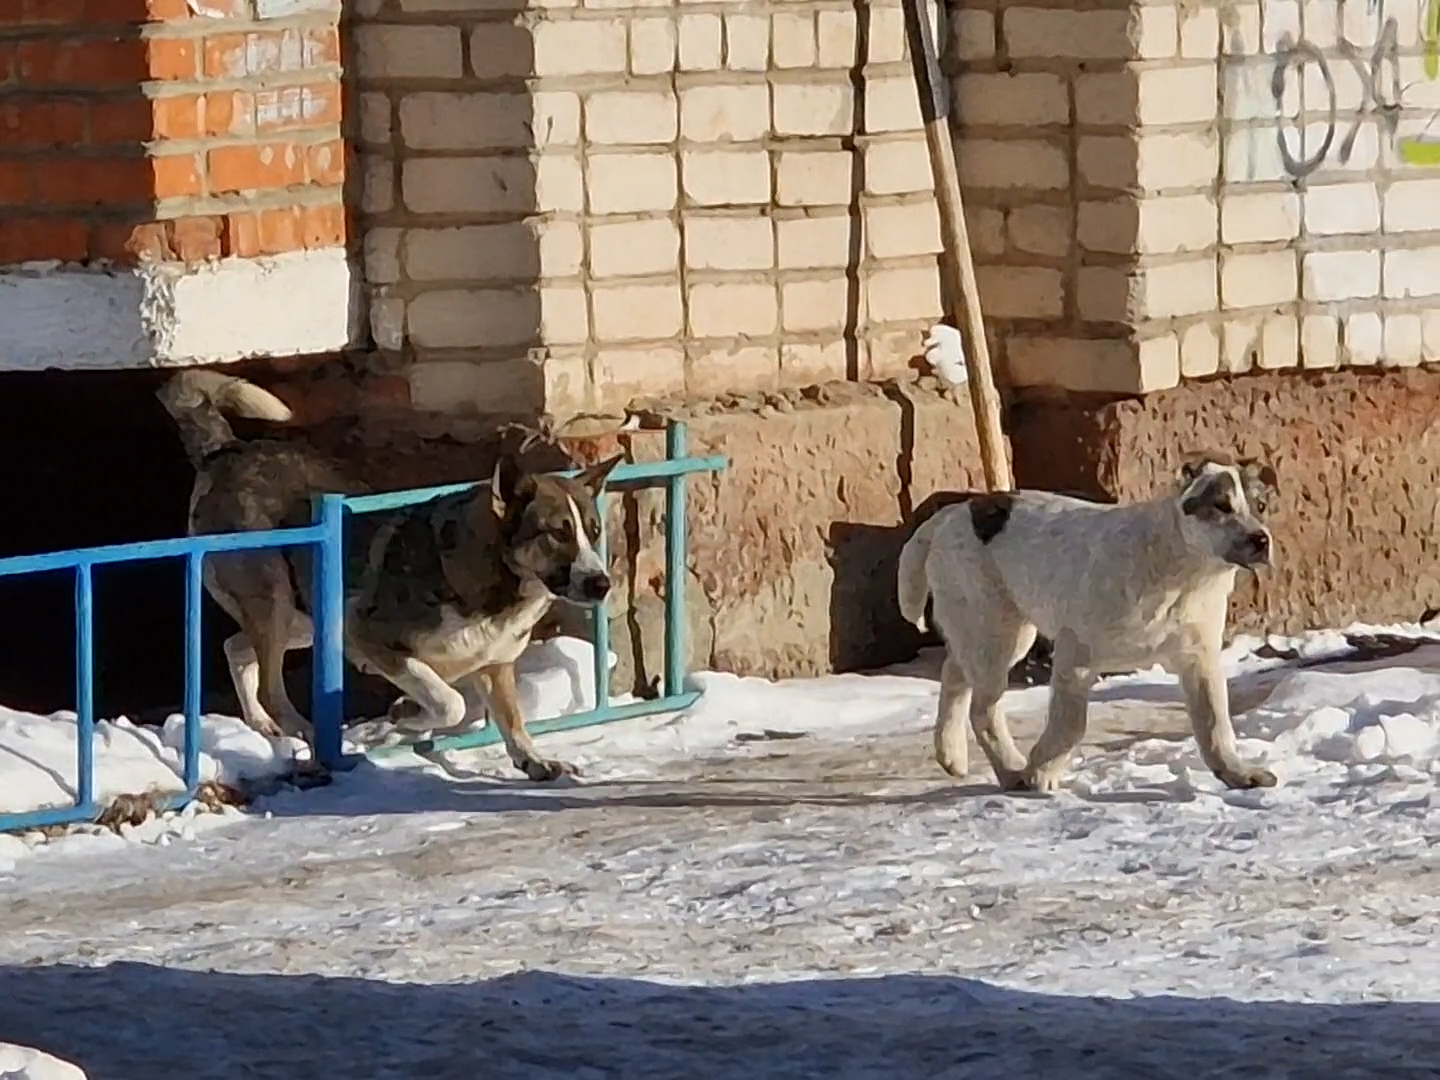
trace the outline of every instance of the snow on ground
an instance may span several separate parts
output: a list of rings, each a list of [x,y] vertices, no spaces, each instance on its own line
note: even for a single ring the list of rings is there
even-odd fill
[[[448,756],[442,766],[403,758],[343,775],[330,788],[271,796],[251,812],[198,832],[180,816],[129,838],[69,837],[42,845],[11,839],[33,855],[0,867],[0,1037],[79,1063],[92,1080],[233,1077],[570,1077],[1190,1077],[1440,1076],[1440,905],[1435,844],[1440,835],[1440,644],[1386,660],[1346,660],[1344,638],[1333,633],[1280,644],[1319,668],[1260,658],[1248,641],[1228,653],[1242,752],[1280,773],[1278,789],[1227,793],[1199,764],[1174,684],[1156,671],[1109,680],[1095,691],[1091,728],[1067,790],[1054,797],[1000,796],[975,751],[969,783],[950,781],[930,761],[933,656],[885,674],[774,683],[701,674],[705,697],[691,712],[548,736],[543,746],[584,766],[581,782],[542,788],[515,777],[497,748]],[[531,674],[530,703],[540,712],[586,703],[588,654],[571,641]],[[1037,733],[1048,691],[1035,687],[1006,697],[1021,739]]]
[[[83,1071],[71,1064],[31,1048],[0,1043],[0,1080],[86,1080]]]

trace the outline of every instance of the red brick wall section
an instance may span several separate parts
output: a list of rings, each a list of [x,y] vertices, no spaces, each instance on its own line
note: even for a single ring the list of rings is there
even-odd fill
[[[0,0],[0,265],[40,260],[83,262],[177,259],[189,262],[341,246],[347,238],[342,197],[346,153],[341,134],[341,67],[339,23],[341,0]]]

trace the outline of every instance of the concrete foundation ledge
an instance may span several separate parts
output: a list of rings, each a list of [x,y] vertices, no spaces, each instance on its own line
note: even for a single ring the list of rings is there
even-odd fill
[[[654,410],[689,420],[691,453],[727,455],[732,465],[723,474],[690,480],[690,638],[692,664],[742,673],[784,677],[869,667],[911,656],[922,639],[902,621],[895,602],[895,560],[915,520],[949,497],[983,484],[969,400],[923,380],[877,384],[834,383],[805,390],[741,395]],[[1019,400],[1009,418],[1018,484],[1124,500],[1146,498],[1171,483],[1185,452],[1208,448],[1267,458],[1279,472],[1281,494],[1272,516],[1280,564],[1260,581],[1241,577],[1233,607],[1231,632],[1289,632],[1319,626],[1414,619],[1440,599],[1436,492],[1440,490],[1440,371],[1414,370],[1322,374],[1269,373],[1191,384],[1137,398],[1072,395]],[[609,525],[618,583],[612,607],[612,643],[620,659],[617,687],[652,685],[662,664],[663,494],[646,489],[613,498]],[[493,446],[417,437],[413,431],[363,451],[379,484],[402,486],[487,474],[493,459]],[[638,460],[663,455],[663,438],[657,430],[570,440],[570,450],[582,457],[604,456],[621,444]],[[584,632],[583,612],[562,617],[569,631]]]

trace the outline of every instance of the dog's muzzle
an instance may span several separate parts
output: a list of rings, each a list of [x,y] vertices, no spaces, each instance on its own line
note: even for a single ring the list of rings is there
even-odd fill
[[[1252,569],[1272,566],[1272,541],[1268,531],[1261,529],[1248,534],[1236,544],[1231,560],[1243,568]]]
[[[586,573],[588,574],[571,576],[570,591],[573,598],[581,602],[600,602],[606,598],[611,588],[611,580],[606,573]]]

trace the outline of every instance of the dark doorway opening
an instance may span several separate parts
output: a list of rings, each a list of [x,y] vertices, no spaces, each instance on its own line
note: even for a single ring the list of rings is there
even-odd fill
[[[154,396],[161,372],[46,372],[0,374],[0,557],[184,535],[192,474],[170,420]],[[95,701],[97,716],[155,720],[178,708],[183,694],[183,565],[176,560],[98,567],[95,572]],[[73,574],[63,572],[22,578],[0,578],[0,704],[43,713],[74,706]],[[226,617],[206,598],[204,614],[207,708],[216,692],[230,694],[221,643],[232,630]]]

